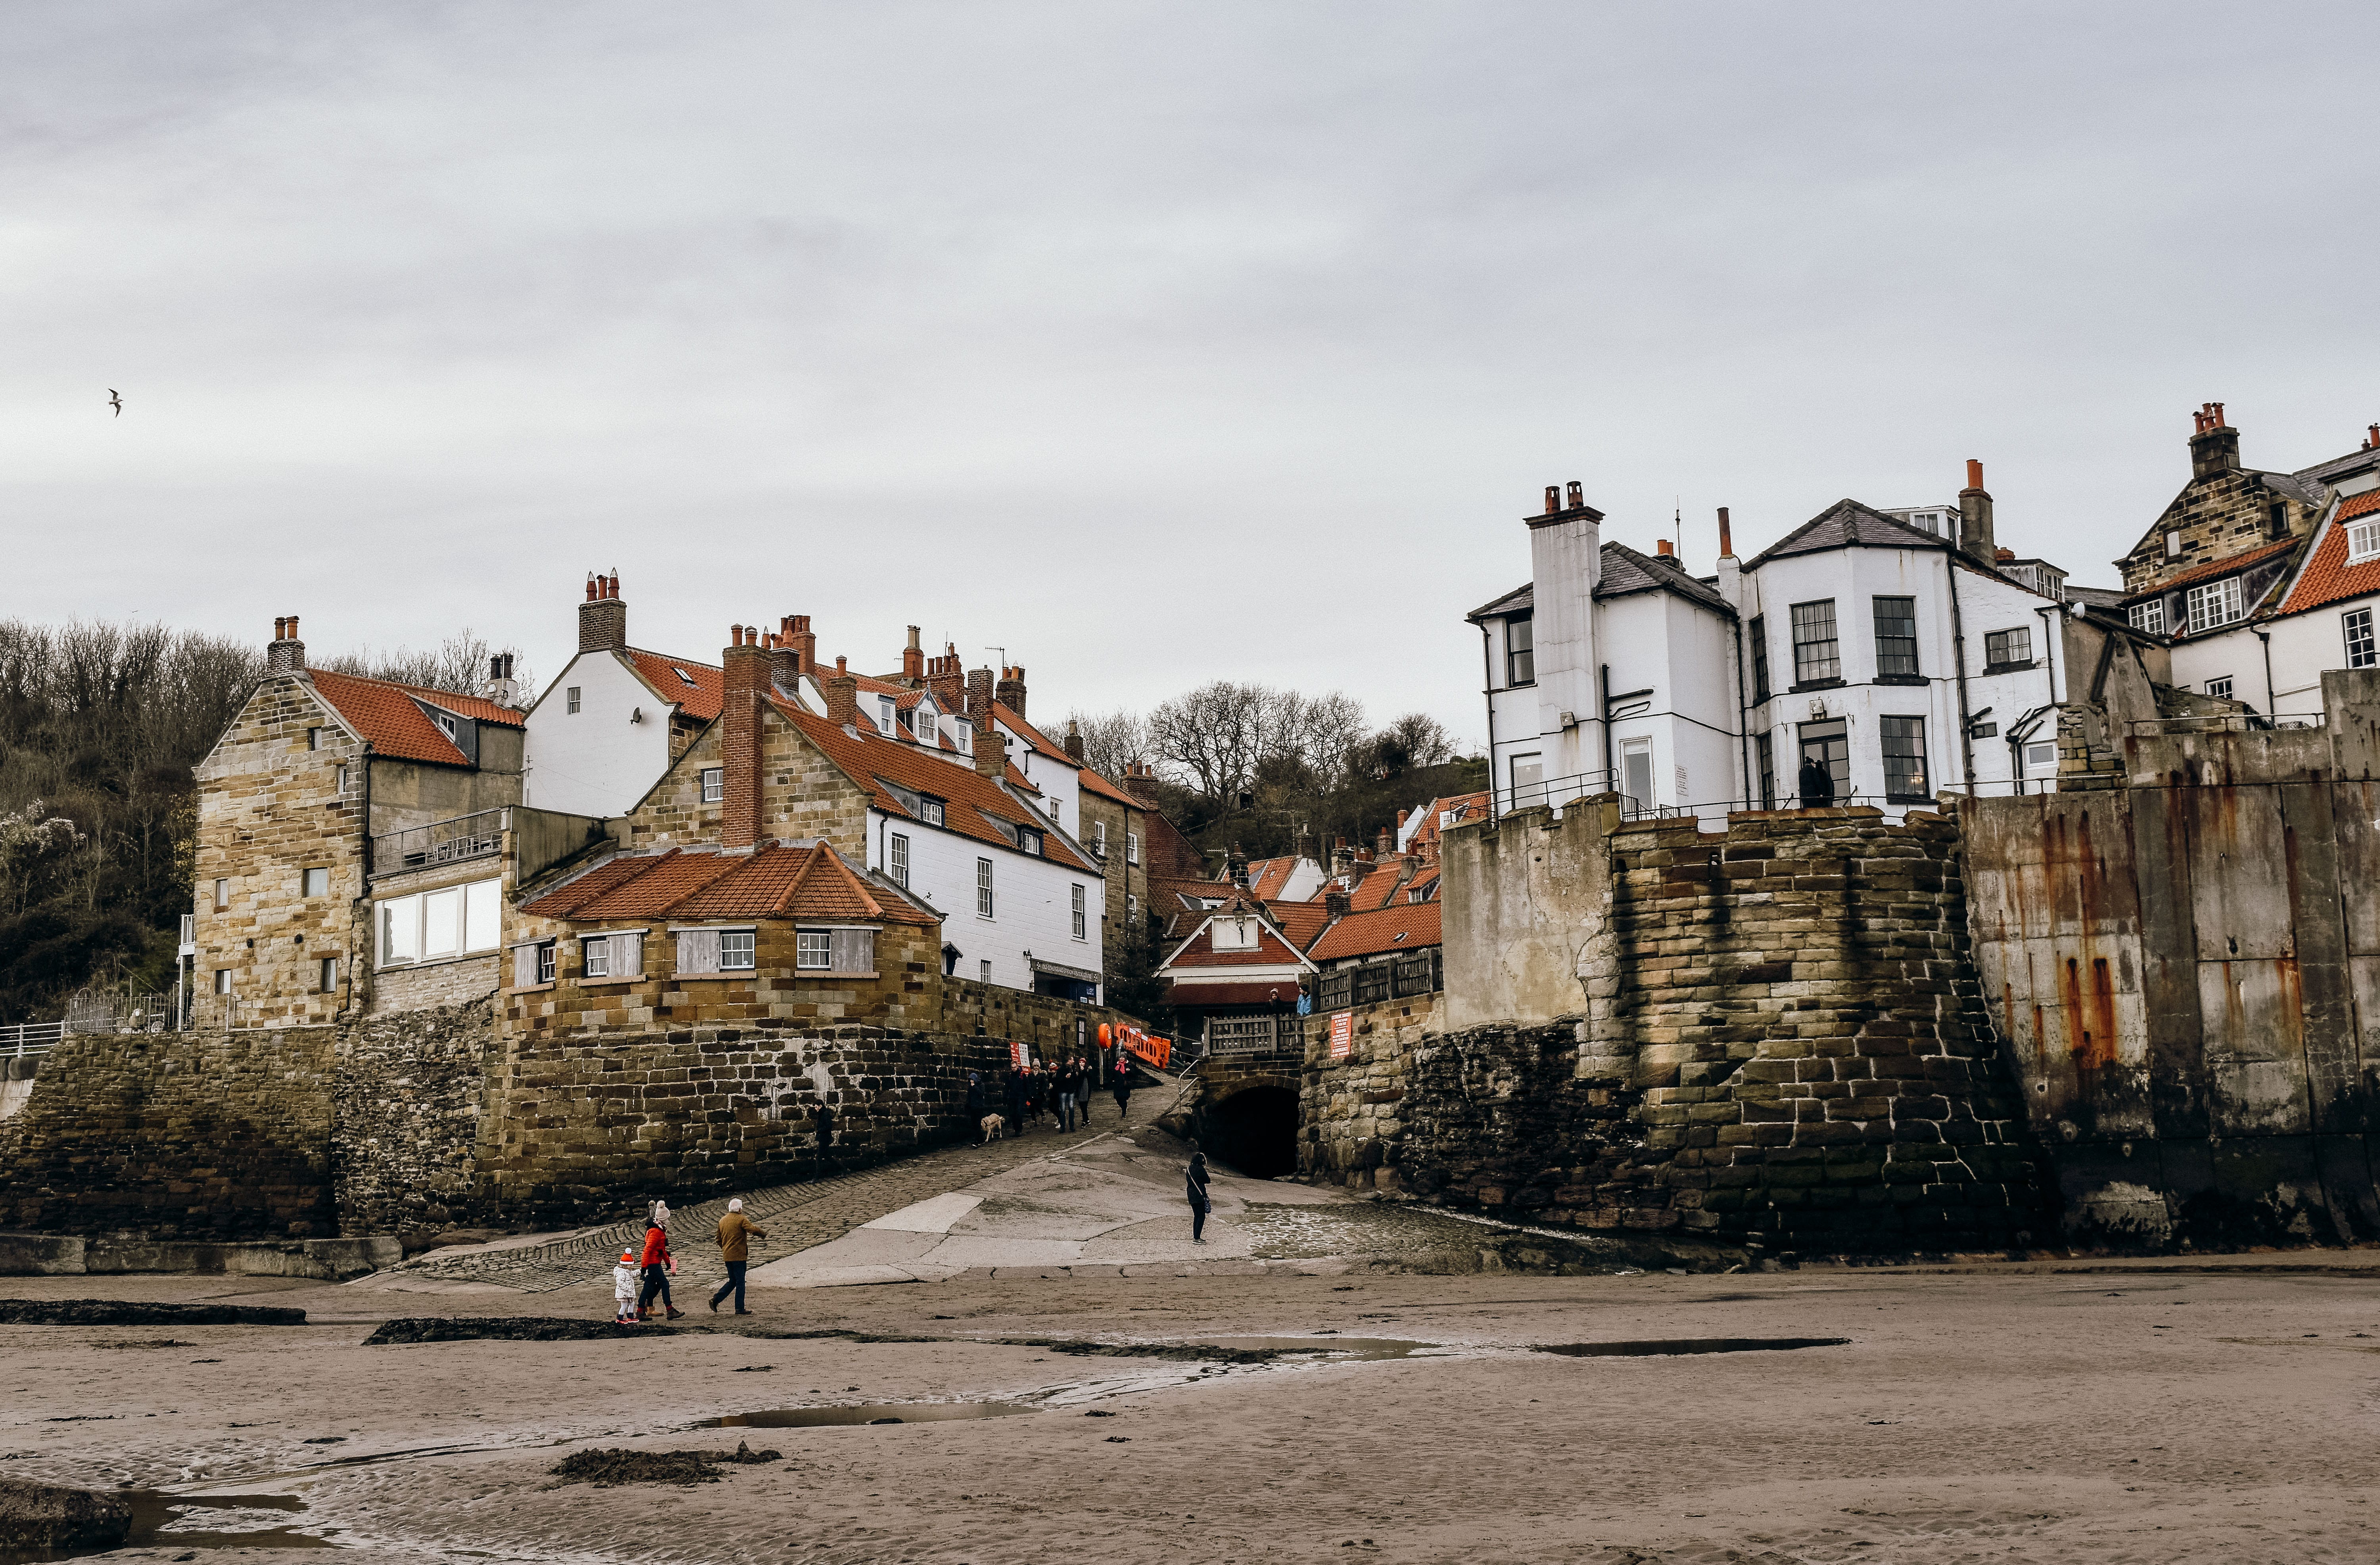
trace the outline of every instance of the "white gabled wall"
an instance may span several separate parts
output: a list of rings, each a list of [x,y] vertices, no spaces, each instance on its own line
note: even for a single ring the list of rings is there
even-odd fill
[[[539,808],[598,817],[615,817],[628,813],[669,768],[669,705],[658,699],[621,656],[601,650],[579,653],[550,687],[526,719],[524,803]],[[571,714],[566,692],[574,685],[581,691],[580,711]]]
[[[869,865],[889,873],[890,838],[895,832],[909,837],[909,889],[943,914],[943,940],[961,951],[955,974],[969,978],[982,977],[981,962],[990,960],[991,983],[1029,990],[1034,981],[1026,952],[1046,961],[1094,972],[1104,971],[1101,940],[1105,891],[1099,876],[873,809],[869,813]],[[993,863],[994,913],[988,920],[978,913],[977,867],[979,858]],[[1084,939],[1075,939],[1071,929],[1072,889],[1083,889],[1086,910]]]

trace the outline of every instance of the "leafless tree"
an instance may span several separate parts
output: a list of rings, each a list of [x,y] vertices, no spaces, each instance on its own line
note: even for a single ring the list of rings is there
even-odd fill
[[[436,649],[419,650],[401,646],[393,651],[376,651],[368,646],[327,660],[320,665],[336,672],[392,681],[431,689],[477,696],[488,682],[492,655],[509,651],[516,659],[514,679],[525,692],[533,687],[532,678],[516,648],[495,648],[468,626],[444,639]]]
[[[1129,764],[1149,760],[1152,753],[1148,721],[1125,708],[1105,713],[1070,712],[1068,720],[1077,727],[1084,740],[1086,763],[1093,770],[1113,781],[1123,778]]]
[[[1348,752],[1363,733],[1361,703],[1336,692],[1316,698],[1260,685],[1218,681],[1161,703],[1148,717],[1148,742],[1154,758],[1167,771],[1210,800],[1228,801],[1255,787],[1260,770],[1278,770],[1278,763],[1292,762],[1326,786],[1343,772]]]

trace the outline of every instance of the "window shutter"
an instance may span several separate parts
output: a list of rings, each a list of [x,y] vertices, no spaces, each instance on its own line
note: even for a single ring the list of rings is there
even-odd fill
[[[537,947],[533,944],[515,947],[514,988],[525,989],[537,984]]]
[[[720,972],[721,941],[720,931],[713,929],[687,929],[678,933],[677,972],[683,975],[716,974]]]
[[[874,951],[875,930],[856,928],[838,928],[833,931],[832,962],[833,971],[844,973],[869,973],[875,969]]]
[[[640,933],[615,934],[610,938],[613,976],[622,977],[635,977],[643,976],[642,954],[644,938]]]

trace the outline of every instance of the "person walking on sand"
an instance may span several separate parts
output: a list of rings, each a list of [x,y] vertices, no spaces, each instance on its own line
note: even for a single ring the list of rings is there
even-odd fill
[[[1203,1244],[1203,1225],[1211,1208],[1211,1201],[1208,1188],[1209,1176],[1204,1154],[1195,1140],[1190,1143],[1191,1156],[1185,1173],[1186,1195],[1193,1213],[1193,1244]]]
[[[682,1318],[683,1313],[675,1309],[671,1300],[668,1278],[675,1271],[675,1261],[669,1249],[666,1224],[670,1213],[664,1202],[655,1201],[641,1256],[644,1283],[638,1302],[639,1319],[650,1319],[652,1302],[659,1296],[667,1319]]]
[[[743,1200],[731,1198],[727,1214],[720,1221],[716,1235],[728,1278],[709,1299],[709,1310],[716,1314],[721,1302],[731,1291],[735,1296],[734,1315],[741,1316],[752,1313],[746,1306],[746,1276],[748,1260],[748,1240],[753,1237],[766,1238],[768,1234],[743,1215]]]
[[[614,1324],[635,1324],[638,1317],[636,1303],[640,1274],[635,1249],[625,1247],[612,1274],[614,1286]]]

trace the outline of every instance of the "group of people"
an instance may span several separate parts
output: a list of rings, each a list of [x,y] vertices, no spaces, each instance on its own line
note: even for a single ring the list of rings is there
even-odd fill
[[[623,1325],[652,1320],[652,1308],[657,1300],[667,1320],[684,1316],[671,1300],[670,1281],[678,1268],[669,1245],[668,1224],[671,1211],[664,1201],[655,1200],[650,1207],[642,1248],[625,1247],[613,1270],[615,1321]],[[731,1199],[728,1210],[718,1224],[716,1236],[728,1278],[707,1302],[712,1314],[732,1292],[735,1315],[751,1314],[746,1305],[746,1280],[751,1238],[766,1238],[766,1231],[745,1217],[742,1199]]]
[[[978,1072],[969,1072],[966,1103],[968,1120],[978,1127],[980,1142],[1021,1134],[1027,1126],[1038,1124],[1046,1116],[1055,1121],[1054,1129],[1068,1133],[1088,1124],[1101,1071],[1096,1060],[1068,1056],[1053,1062],[1015,1065],[988,1085]],[[1128,1117],[1132,1080],[1127,1062],[1107,1068],[1108,1088],[1115,1100],[1119,1121]]]

